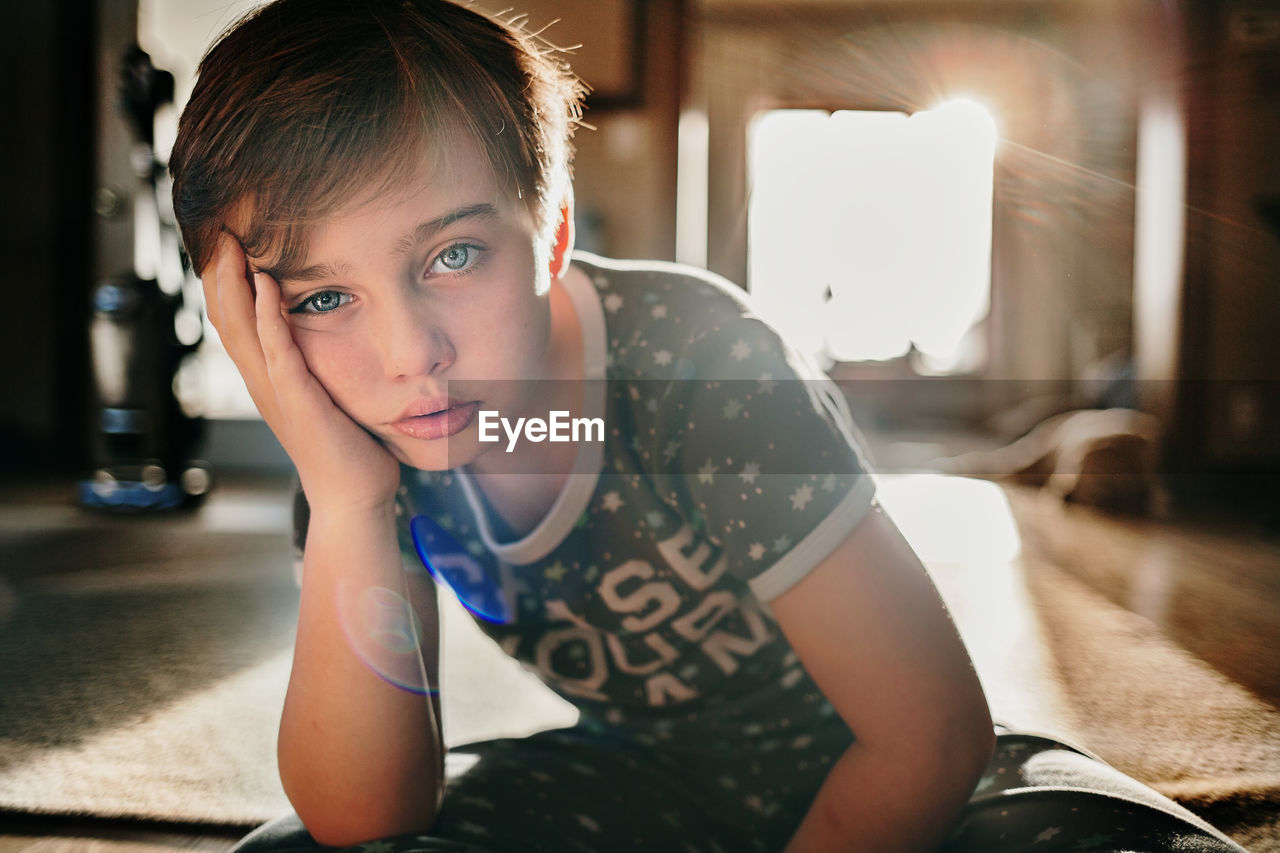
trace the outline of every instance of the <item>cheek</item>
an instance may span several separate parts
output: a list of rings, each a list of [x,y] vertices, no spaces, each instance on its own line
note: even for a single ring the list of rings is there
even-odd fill
[[[331,334],[304,334],[296,336],[296,342],[310,371],[340,407],[351,413],[353,405],[359,402],[358,390],[370,387],[371,371],[377,367],[371,348],[354,336]]]
[[[551,339],[549,295],[536,295],[531,267],[527,263],[504,268],[494,286],[486,289],[483,296],[467,307],[467,322],[454,329],[464,372],[478,376],[525,378],[539,373]]]

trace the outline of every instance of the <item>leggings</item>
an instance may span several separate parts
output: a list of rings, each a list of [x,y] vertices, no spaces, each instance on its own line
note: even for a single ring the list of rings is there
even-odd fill
[[[747,767],[711,780],[683,771],[679,760],[667,762],[661,750],[627,748],[570,728],[524,738],[490,741],[450,751],[447,794],[439,816],[428,834],[396,837],[348,848],[359,853],[557,851],[731,853],[780,850],[802,815],[803,808],[778,807],[789,787],[767,763],[748,762]],[[947,853],[1056,853],[1123,850],[1129,853],[1244,853],[1242,848],[1179,805],[1078,748],[1045,736],[997,728],[997,749],[943,849]],[[240,843],[234,853],[313,853],[321,849],[293,814],[260,827]],[[725,810],[728,803],[746,806],[739,813]],[[754,814],[760,820],[743,820],[742,814]]]

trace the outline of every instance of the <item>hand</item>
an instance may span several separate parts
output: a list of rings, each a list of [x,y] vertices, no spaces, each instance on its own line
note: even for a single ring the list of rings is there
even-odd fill
[[[254,273],[251,287],[245,254],[236,237],[225,233],[202,277],[208,315],[243,378],[257,408],[294,463],[313,512],[389,509],[399,481],[399,464],[388,450],[337,406],[307,365],[293,339],[281,306],[280,286],[264,272]]]

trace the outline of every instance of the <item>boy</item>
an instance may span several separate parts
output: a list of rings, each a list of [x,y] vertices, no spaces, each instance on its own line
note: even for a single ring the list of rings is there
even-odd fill
[[[297,814],[246,839],[245,849],[311,849],[316,843],[386,850],[932,850],[947,836],[992,753],[993,725],[969,658],[918,559],[877,505],[831,388],[751,312],[737,289],[695,271],[574,256],[568,147],[581,89],[563,65],[524,35],[443,0],[281,0],[239,23],[205,57],[172,154],[175,205],[191,260],[204,281],[209,315],[266,420],[294,461],[309,505],[296,650],[278,738],[281,779]],[[435,589],[403,566],[404,555],[449,581],[492,637],[581,709],[575,728],[461,748],[471,765],[446,780],[436,681]],[[516,429],[495,443],[485,425],[555,421],[557,411],[604,422],[601,438],[555,443]]]

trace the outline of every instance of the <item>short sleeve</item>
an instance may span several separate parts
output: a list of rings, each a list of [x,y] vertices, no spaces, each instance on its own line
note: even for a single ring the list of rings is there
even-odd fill
[[[683,376],[672,381],[659,422],[671,433],[665,440],[666,473],[671,487],[710,540],[727,555],[729,571],[749,584],[756,597],[767,601],[783,593],[817,566],[860,522],[871,505],[875,487],[854,440],[855,433],[839,389],[824,374],[789,347],[770,326],[750,315],[727,318],[691,342],[682,355]]]

